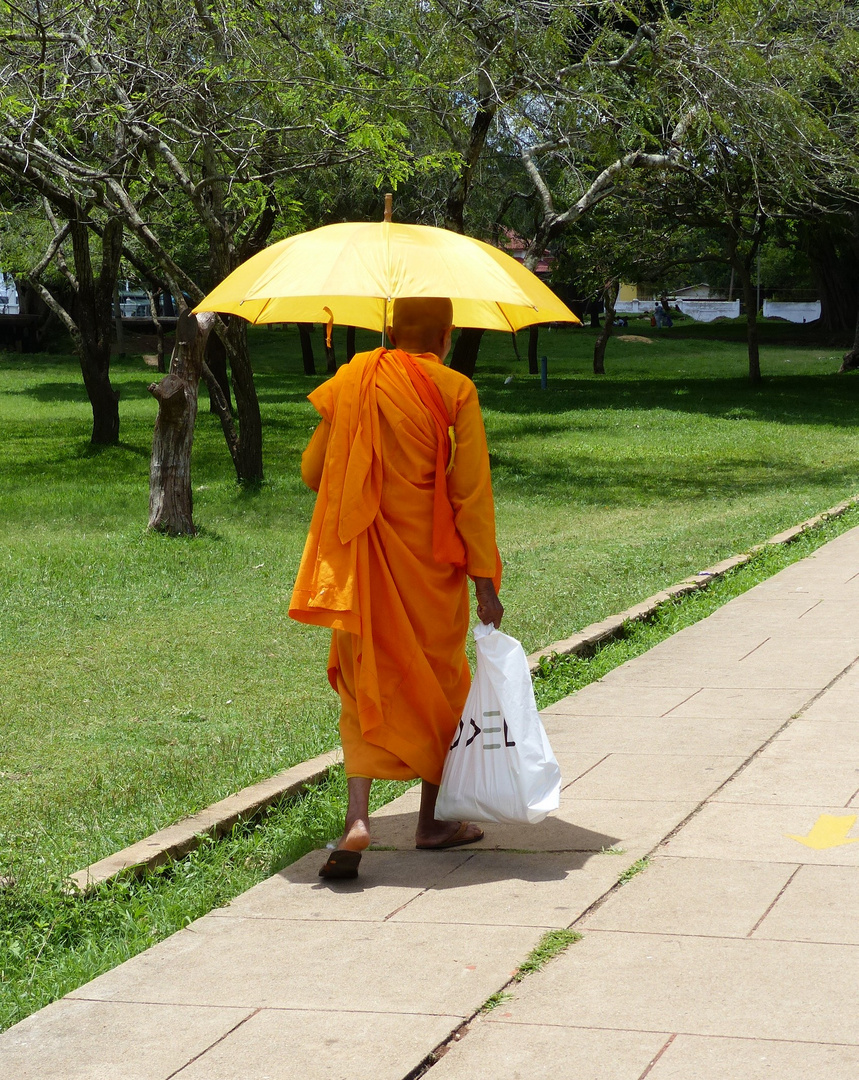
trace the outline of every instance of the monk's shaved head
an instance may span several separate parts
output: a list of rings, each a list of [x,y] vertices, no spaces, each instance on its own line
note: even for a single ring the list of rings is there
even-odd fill
[[[449,349],[453,315],[453,307],[450,299],[431,297],[409,297],[396,299],[394,303],[392,324],[388,329],[388,335],[396,347],[412,353],[432,352],[443,360]]]

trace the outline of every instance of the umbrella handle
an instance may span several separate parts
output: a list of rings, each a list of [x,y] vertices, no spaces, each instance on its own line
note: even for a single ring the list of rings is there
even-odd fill
[[[392,193],[385,193],[384,214],[384,221],[388,222],[392,222]]]

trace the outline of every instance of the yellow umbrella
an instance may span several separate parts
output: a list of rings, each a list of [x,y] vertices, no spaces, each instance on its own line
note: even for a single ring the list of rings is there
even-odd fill
[[[580,321],[544,283],[510,256],[481,241],[442,229],[384,221],[372,223],[343,223],[322,227],[278,242],[243,263],[200,302],[193,312],[214,311],[238,315],[253,323],[292,322],[318,322],[384,330],[390,319],[390,302],[398,297],[417,296],[451,297],[455,326],[512,331],[537,323]]]

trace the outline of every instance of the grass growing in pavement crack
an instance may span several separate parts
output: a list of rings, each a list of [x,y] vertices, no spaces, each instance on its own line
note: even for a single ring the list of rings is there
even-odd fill
[[[571,945],[582,939],[581,933],[568,929],[546,931],[538,944],[518,969],[514,977],[516,981],[520,981],[525,977],[541,970],[549,961],[562,953]]]
[[[625,885],[633,878],[647,869],[651,861],[648,855],[632,863],[618,878],[618,884]]]
[[[859,507],[852,507],[840,516],[829,519],[785,545],[774,545],[758,553],[747,563],[729,572],[701,590],[660,606],[650,619],[626,623],[622,637],[598,647],[591,657],[557,655],[543,659],[533,679],[538,708],[543,708],[601,678],[616,667],[642,654],[679,631],[707,617],[724,604],[790,565],[808,556],[824,544],[859,524]]]
[[[484,1014],[489,1012],[500,1006],[509,1002],[513,999],[513,995],[508,991],[500,991],[491,995],[483,1005],[479,1011]]]
[[[582,933],[569,929],[559,929],[545,932],[537,945],[515,972],[512,980],[519,982],[528,976],[540,971],[548,962],[562,953],[571,945],[582,939]],[[512,1000],[514,996],[509,990],[502,990],[490,995],[479,1011],[485,1014]]]

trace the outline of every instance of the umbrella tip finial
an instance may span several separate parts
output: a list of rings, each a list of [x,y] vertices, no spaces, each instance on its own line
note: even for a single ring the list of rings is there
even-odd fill
[[[384,221],[388,222],[392,222],[392,200],[393,198],[392,193],[386,193],[384,199],[385,199],[384,206]]]

